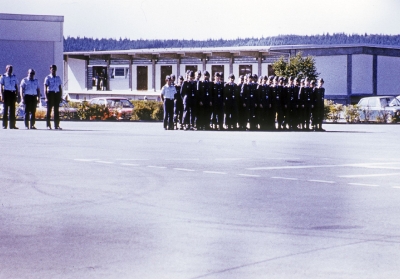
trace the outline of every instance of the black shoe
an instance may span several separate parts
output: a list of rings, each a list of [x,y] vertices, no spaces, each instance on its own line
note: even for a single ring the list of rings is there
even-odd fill
[[[59,127],[55,127],[56,130],[62,130],[62,128],[58,126]]]
[[[25,129],[29,129],[29,127],[27,126],[25,126]]]
[[[52,130],[52,127],[51,126],[47,126],[48,131],[49,130]]]
[[[30,129],[38,129],[34,126],[31,126]]]
[[[14,126],[15,127],[10,127],[10,129],[20,129],[18,127]]]
[[[3,129],[7,129],[7,126],[3,126]]]

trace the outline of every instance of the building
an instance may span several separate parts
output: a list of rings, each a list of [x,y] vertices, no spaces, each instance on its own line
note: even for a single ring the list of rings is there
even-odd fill
[[[326,94],[328,98],[344,104],[355,102],[362,96],[379,95],[400,95],[400,81],[396,74],[400,69],[400,48],[374,45],[298,45],[296,46],[274,46],[207,48],[195,48],[147,49],[112,51],[100,51],[70,52],[64,53],[66,88],[72,98],[88,98],[104,95],[121,95],[133,99],[140,99],[146,96],[156,98],[167,74],[183,75],[188,70],[208,70],[212,75],[216,72],[223,72],[225,77],[231,72],[237,76],[248,73],[255,73],[259,75],[273,75],[272,63],[283,56],[287,59],[301,51],[304,56],[310,55],[315,58],[317,70],[325,80]],[[99,75],[104,75],[104,87],[98,88]]]
[[[58,74],[63,77],[63,30],[64,16],[58,16],[29,15],[9,14],[0,14],[0,73],[4,73],[6,65],[11,64],[14,66],[14,72],[19,80],[27,76],[27,72],[29,68],[34,68],[36,72],[36,78],[41,81],[44,81],[45,76],[49,74],[49,66],[53,64],[58,65]]]

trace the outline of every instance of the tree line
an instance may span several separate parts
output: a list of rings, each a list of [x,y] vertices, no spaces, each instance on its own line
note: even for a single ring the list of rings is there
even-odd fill
[[[64,38],[64,52],[81,51],[94,51],[138,49],[159,48],[190,48],[213,47],[228,47],[251,46],[266,46],[289,45],[322,45],[345,44],[370,44],[381,45],[400,46],[400,35],[356,34],[351,35],[343,33],[337,33],[331,34],[330,33],[319,35],[284,35],[256,38],[219,39],[197,40],[172,39],[166,40],[145,40],[143,39],[133,40],[125,38],[114,39],[110,38],[104,38],[100,39],[84,37],[70,37]]]

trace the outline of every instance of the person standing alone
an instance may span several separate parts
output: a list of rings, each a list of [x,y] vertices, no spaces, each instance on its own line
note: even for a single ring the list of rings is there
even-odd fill
[[[50,120],[52,108],[54,107],[54,123],[55,129],[62,130],[62,129],[59,125],[60,120],[59,117],[59,105],[61,100],[62,92],[62,82],[60,77],[56,75],[57,69],[57,65],[50,65],[50,74],[45,78],[44,83],[44,90],[47,103],[47,116],[46,114],[47,129],[52,129],[51,126]]]

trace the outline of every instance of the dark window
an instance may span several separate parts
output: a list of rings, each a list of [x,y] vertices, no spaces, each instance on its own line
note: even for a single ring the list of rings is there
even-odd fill
[[[224,65],[212,65],[212,77],[214,80],[215,73],[218,72],[222,73],[221,81],[225,80],[224,79]]]
[[[252,65],[239,65],[239,75],[243,75],[244,76],[248,74],[252,74]]]
[[[160,90],[165,84],[165,79],[167,75],[171,75],[172,73],[172,66],[161,66],[161,75],[160,80],[161,78],[160,86]]]
[[[148,67],[146,66],[137,66],[137,90],[142,91],[142,90],[147,91],[148,89]]]
[[[198,69],[197,65],[186,65],[185,68],[185,74],[188,70],[191,71],[196,72]]]
[[[272,65],[268,65],[268,76],[272,76],[275,75],[274,71],[272,67]]]

